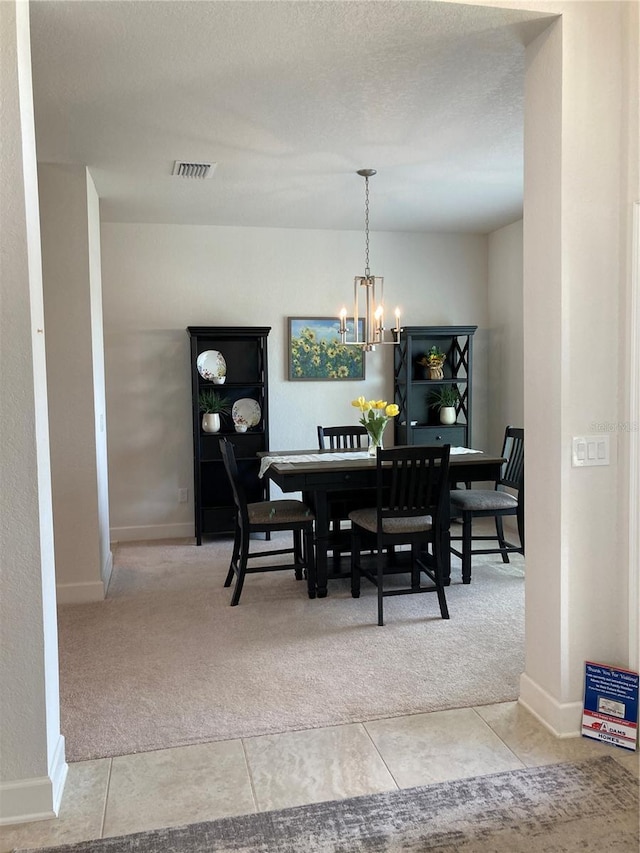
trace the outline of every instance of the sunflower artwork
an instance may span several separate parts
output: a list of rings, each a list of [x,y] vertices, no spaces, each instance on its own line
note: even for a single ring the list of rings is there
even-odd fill
[[[339,330],[340,322],[339,318],[319,318],[289,318],[289,379],[294,381],[333,380],[364,380],[364,353],[362,347],[342,343]],[[353,340],[353,321],[347,320],[348,339]],[[364,321],[361,317],[359,321],[362,336]]]

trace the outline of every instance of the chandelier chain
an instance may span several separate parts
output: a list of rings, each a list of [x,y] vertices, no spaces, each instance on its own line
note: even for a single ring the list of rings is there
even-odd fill
[[[369,254],[369,179],[367,175],[365,178],[365,248],[366,246],[365,255],[365,276],[370,277]]]

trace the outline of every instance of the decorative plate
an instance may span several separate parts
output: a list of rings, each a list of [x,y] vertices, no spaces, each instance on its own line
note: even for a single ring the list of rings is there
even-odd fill
[[[256,400],[249,398],[241,398],[234,403],[232,409],[232,418],[235,425],[245,425],[249,428],[253,427],[259,424],[261,417],[261,409],[259,404]]]
[[[223,356],[219,351],[213,350],[208,350],[201,353],[197,359],[197,369],[201,376],[206,380],[211,380],[226,377],[226,370],[227,372],[226,362]]]

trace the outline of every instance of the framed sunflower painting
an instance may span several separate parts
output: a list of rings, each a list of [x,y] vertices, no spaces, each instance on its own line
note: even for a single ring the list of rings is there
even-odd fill
[[[290,381],[351,380],[363,380],[365,376],[363,347],[341,343],[339,330],[340,320],[335,317],[292,318],[288,317],[288,377]],[[347,340],[353,339],[353,318],[347,318]],[[364,329],[364,318],[359,318],[360,338]]]

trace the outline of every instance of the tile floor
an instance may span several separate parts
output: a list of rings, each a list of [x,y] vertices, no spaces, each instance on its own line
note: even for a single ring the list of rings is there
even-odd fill
[[[516,702],[444,711],[354,724],[190,746],[71,764],[58,820],[0,827],[0,853],[7,853],[17,847],[39,847],[304,804],[426,784],[525,767],[610,755],[638,777],[638,755],[585,738],[557,740]]]

